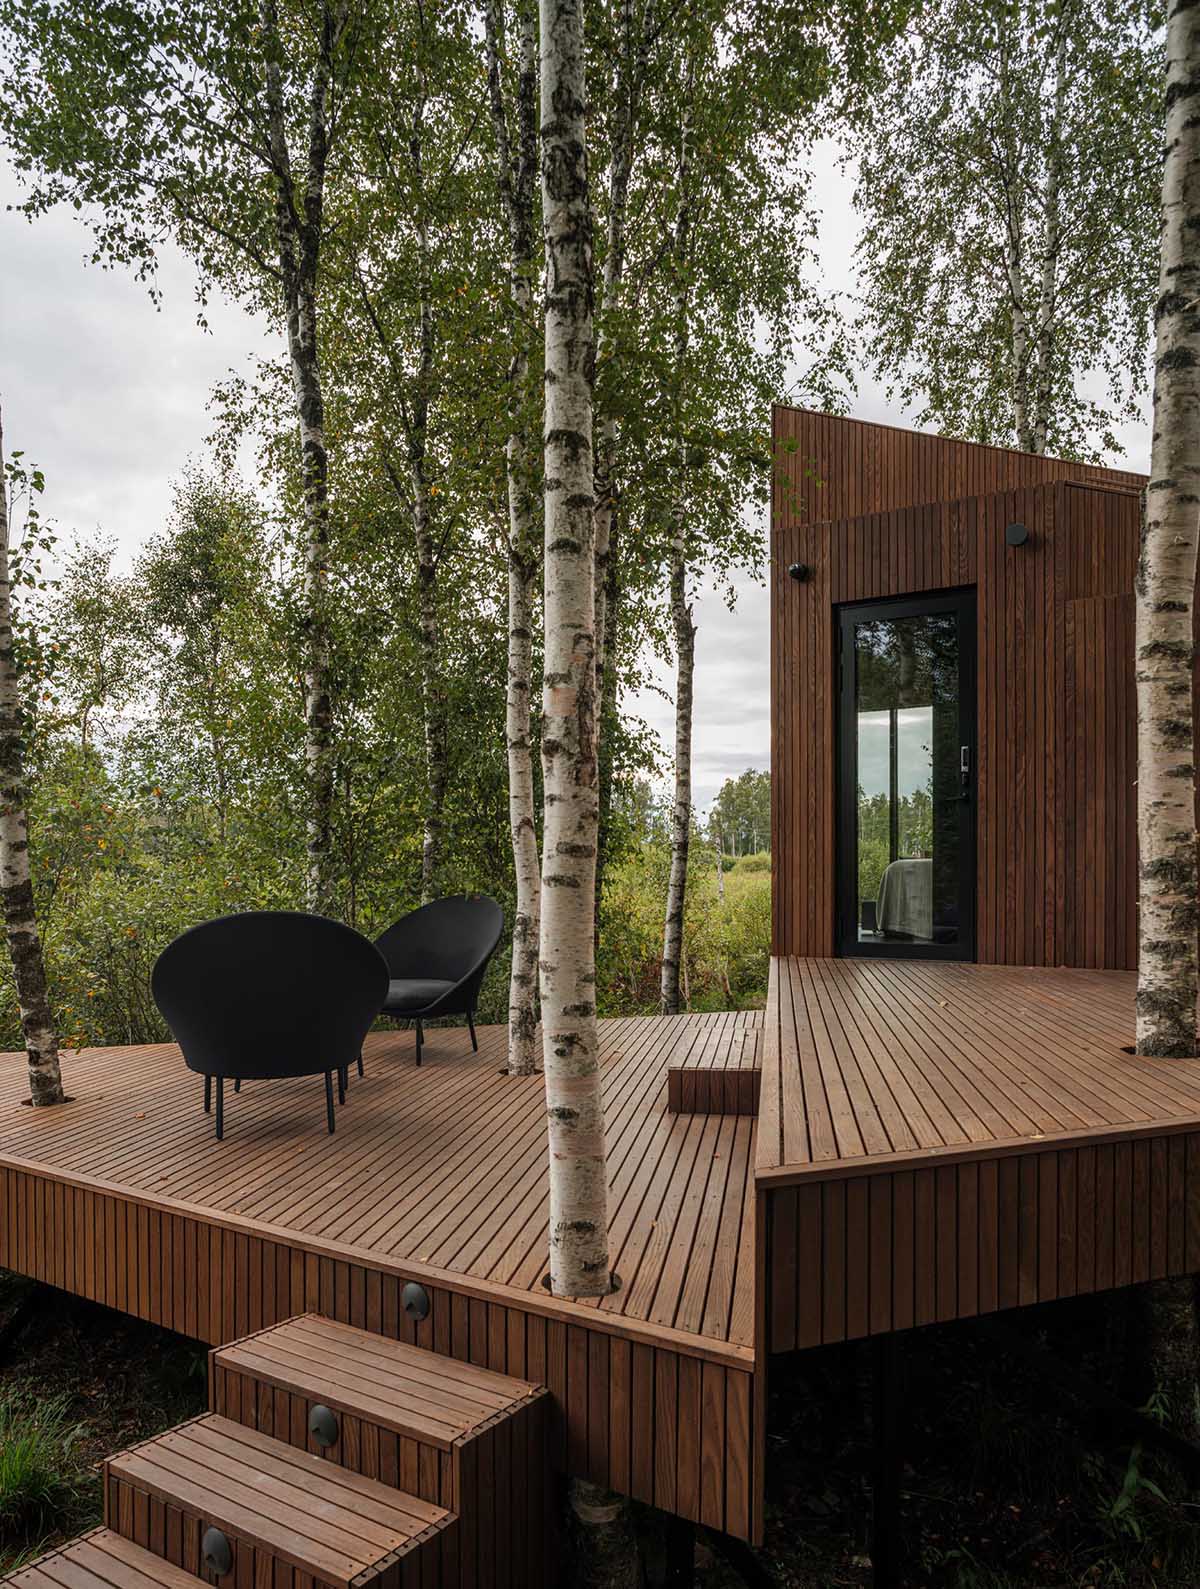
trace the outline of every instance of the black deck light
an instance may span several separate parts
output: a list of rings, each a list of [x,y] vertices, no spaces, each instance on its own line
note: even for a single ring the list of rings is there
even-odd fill
[[[230,1572],[233,1562],[231,1545],[225,1534],[215,1527],[210,1527],[204,1533],[201,1544],[201,1554],[204,1567],[220,1578]]]
[[[326,1449],[336,1444],[339,1437],[338,1419],[330,1408],[322,1404],[316,1404],[311,1410],[308,1421],[309,1433],[319,1447]]]
[[[401,1303],[404,1313],[409,1317],[419,1321],[425,1319],[430,1311],[430,1300],[428,1294],[422,1286],[415,1282],[407,1282],[401,1291]]]
[[[787,572],[792,579],[798,582],[804,582],[809,579],[811,571],[809,565],[799,562],[794,562],[788,565]]]
[[[1030,533],[1027,526],[1018,522],[1012,522],[1006,527],[1005,536],[1006,542],[1009,546],[1016,547],[1026,544],[1030,538]]]

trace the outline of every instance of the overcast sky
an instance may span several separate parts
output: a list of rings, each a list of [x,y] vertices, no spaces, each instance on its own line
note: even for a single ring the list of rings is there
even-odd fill
[[[160,527],[171,502],[171,484],[191,456],[201,456],[212,422],[206,406],[214,383],[272,347],[259,326],[236,307],[215,301],[208,310],[208,331],[197,326],[192,271],[184,258],[166,249],[158,278],[164,301],[158,311],[132,276],[87,265],[88,233],[70,211],[29,223],[0,210],[0,388],[7,448],[19,448],[48,475],[43,511],[65,532],[102,530],[116,539],[126,557]],[[707,808],[723,780],[750,767],[765,768],[769,760],[769,617],[765,588],[743,579],[732,613],[714,592],[698,592],[694,794],[699,810]],[[854,223],[849,183],[828,147],[820,154],[815,187],[823,216],[821,258],[826,278],[842,290],[852,290]],[[668,752],[674,736],[670,700],[646,691],[631,705],[659,731]],[[852,409],[858,417],[904,423],[905,417],[865,378]],[[1126,432],[1127,468],[1147,467],[1148,431],[1138,426]],[[20,189],[0,163],[0,204],[10,204]]]

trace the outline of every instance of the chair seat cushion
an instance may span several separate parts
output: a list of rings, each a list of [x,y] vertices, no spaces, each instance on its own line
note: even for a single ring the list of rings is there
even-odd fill
[[[401,979],[390,981],[388,994],[383,1006],[383,1012],[390,1013],[419,1012],[429,1007],[446,994],[452,991],[456,984],[452,981],[431,979]]]

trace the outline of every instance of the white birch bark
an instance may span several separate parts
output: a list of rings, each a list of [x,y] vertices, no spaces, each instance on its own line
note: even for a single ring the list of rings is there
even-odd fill
[[[1165,158],[1163,174],[1159,290],[1155,308],[1156,342],[1152,456],[1136,590],[1136,681],[1138,716],[1139,962],[1137,997],[1137,1050],[1143,1054],[1178,1058],[1196,1053],[1197,927],[1200,893],[1197,869],[1195,743],[1193,720],[1193,614],[1200,507],[1200,257],[1195,240],[1200,231],[1200,10],[1184,0],[1174,0],[1168,15]]]
[[[430,251],[424,189],[425,78],[422,66],[410,137],[410,157],[416,201],[415,231],[417,236],[419,317],[419,361],[407,440],[413,525],[418,561],[418,614],[426,784],[423,816],[421,901],[428,904],[436,897],[442,862],[447,765],[445,701],[441,678],[440,631],[438,608],[438,558],[433,530],[428,471],[428,430],[434,374],[434,337]]]
[[[695,627],[688,592],[687,541],[687,441],[681,437],[678,487],[672,527],[669,569],[670,599],[676,656],[674,784],[671,831],[671,858],[665,906],[663,951],[660,986],[660,1007],[663,1014],[675,1014],[680,1010],[684,947],[684,928],[692,798],[692,736]],[[673,246],[677,272],[675,371],[677,380],[681,379],[689,344],[688,314],[689,304],[688,276],[691,220],[689,186],[692,132],[689,112],[685,112],[682,128],[679,179],[680,196]]]
[[[13,637],[10,568],[10,536],[7,487],[4,472],[3,430],[0,420],[0,892],[26,1050],[31,1101],[36,1107],[64,1103],[57,1034],[49,1001],[42,948],[36,920],[28,842],[27,803],[24,756],[24,714]]]
[[[610,1289],[604,1121],[596,1019],[593,914],[598,810],[595,683],[592,404],[594,366],[592,216],[587,177],[583,0],[539,0],[541,62],[541,164],[546,271],[544,460],[545,630],[542,743],[544,814],[540,961],[544,1064],[549,1144],[550,1283],[554,1295],[602,1295]]]
[[[1055,314],[1057,309],[1057,279],[1062,236],[1061,185],[1063,155],[1062,131],[1067,80],[1067,25],[1060,19],[1060,34],[1055,54],[1055,86],[1043,205],[1043,231],[1040,282],[1034,343],[1033,408],[1031,423],[1031,450],[1038,455],[1045,454],[1050,413]]]
[[[322,44],[310,91],[309,136],[303,193],[297,194],[287,142],[280,57],[278,12],[275,0],[263,0],[260,14],[264,38],[276,41],[266,66],[266,113],[275,201],[276,230],[285,305],[289,361],[296,402],[301,452],[303,517],[301,557],[305,651],[303,671],[308,785],[306,898],[310,910],[330,914],[334,907],[331,840],[334,772],[328,612],[329,550],[328,467],[317,327],[317,274],[322,235],[333,62],[348,23],[345,0],[322,9]]]
[[[501,72],[505,43],[503,0],[489,0],[484,11],[489,93],[497,146],[499,194],[509,229],[510,287],[514,353],[509,375],[509,430],[506,442],[508,519],[508,611],[506,727],[510,830],[516,886],[509,987],[509,1073],[522,1076],[542,1068],[537,1029],[537,1006],[541,889],[541,873],[537,843],[532,737],[532,639],[536,580],[541,558],[536,519],[536,468],[531,452],[531,408],[529,340],[533,329],[534,189],[537,173],[537,35],[531,0],[518,0],[516,15],[518,46],[515,117],[516,157],[512,154]]]

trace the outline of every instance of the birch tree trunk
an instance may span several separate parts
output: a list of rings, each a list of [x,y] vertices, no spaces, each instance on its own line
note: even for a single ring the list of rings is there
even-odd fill
[[[0,892],[27,1056],[31,1101],[35,1107],[64,1103],[57,1034],[49,1002],[41,942],[36,921],[28,843],[27,806],[23,743],[24,715],[13,638],[10,569],[10,535],[7,485],[4,472],[3,429],[0,419]]]
[[[619,609],[616,553],[618,424],[609,404],[596,415],[596,448],[594,534],[596,624],[597,732],[599,747],[599,810],[595,905],[595,938],[598,946],[600,906],[607,858],[613,764],[612,747],[606,743],[607,730],[615,716],[618,695],[614,638]],[[654,26],[654,0],[647,0],[639,26],[635,21],[634,0],[621,0],[617,67],[610,127],[608,220],[597,361],[599,368],[619,357],[618,335],[627,250],[628,205],[639,104],[647,70],[648,42]]]
[[[1043,242],[1034,354],[1033,405],[1031,432],[1031,450],[1037,454],[1045,454],[1050,412],[1058,269],[1062,229],[1061,200],[1062,150],[1062,128],[1067,80],[1067,25],[1060,18],[1060,35],[1055,56],[1055,87],[1047,174],[1043,203]]]
[[[598,805],[595,685],[592,388],[594,373],[592,215],[587,175],[583,0],[539,0],[541,47],[541,164],[546,270],[544,462],[545,626],[542,744],[544,791],[544,845],[540,957],[542,1023],[549,1148],[550,1283],[557,1296],[602,1295],[610,1289],[604,1125],[595,1004],[593,917]]]
[[[691,769],[695,631],[687,587],[687,444],[680,436],[680,478],[674,514],[669,565],[670,597],[676,656],[674,786],[671,835],[671,859],[666,899],[660,991],[661,1013],[674,1014],[679,1012],[692,796]],[[691,128],[690,117],[686,112],[682,126],[679,181],[680,198],[673,243],[679,282],[676,298],[675,380],[681,381],[688,350],[688,272],[691,222],[689,189]]]
[[[418,612],[426,786],[423,818],[421,900],[427,904],[436,897],[442,861],[445,797],[447,782],[447,741],[444,693],[442,689],[437,581],[438,559],[433,531],[428,473],[428,431],[434,372],[434,337],[430,251],[424,194],[423,145],[425,106],[425,84],[423,67],[410,136],[410,152],[417,211],[415,221],[418,254],[419,358],[411,422],[408,428],[408,454],[413,525],[418,561]]]
[[[489,0],[484,13],[489,92],[498,156],[497,186],[509,229],[511,306],[514,354],[509,374],[509,430],[505,445],[508,513],[508,610],[506,726],[510,829],[516,886],[509,988],[509,1073],[530,1075],[542,1067],[536,1024],[541,903],[541,875],[537,843],[532,737],[532,641],[536,584],[541,552],[536,519],[536,468],[531,445],[530,341],[534,320],[534,186],[537,175],[537,34],[531,0],[517,0],[518,56],[515,117],[516,155],[514,164],[501,76],[505,37],[503,0]]]
[[[1197,930],[1200,890],[1197,864],[1195,747],[1193,721],[1193,612],[1200,505],[1200,255],[1194,242],[1200,230],[1200,10],[1176,0],[1168,16],[1165,159],[1163,177],[1159,291],[1155,309],[1156,347],[1152,455],[1136,589],[1136,681],[1138,721],[1139,959],[1136,1011],[1138,1053],[1163,1057],[1181,1057],[1196,1054]]]
[[[303,530],[301,556],[305,653],[303,678],[308,783],[306,896],[309,910],[330,914],[335,905],[331,845],[334,768],[328,608],[329,552],[328,461],[324,428],[324,408],[318,348],[317,280],[322,234],[333,64],[348,22],[345,2],[322,8],[322,45],[310,92],[308,148],[303,193],[297,194],[287,142],[276,0],[262,0],[261,18],[264,40],[273,42],[266,68],[267,127],[275,198],[276,232],[286,316],[288,352],[299,425],[303,497]]]

